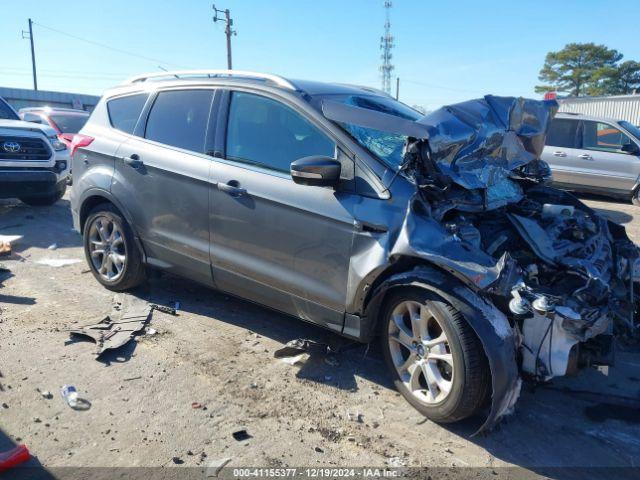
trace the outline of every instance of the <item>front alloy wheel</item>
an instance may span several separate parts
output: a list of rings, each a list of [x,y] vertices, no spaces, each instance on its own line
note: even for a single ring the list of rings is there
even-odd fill
[[[420,288],[398,288],[385,299],[380,318],[382,347],[385,360],[391,372],[395,386],[410,404],[429,419],[438,422],[446,423],[458,421],[477,413],[484,405],[489,396],[490,388],[490,369],[481,343],[473,330],[458,311],[433,293]]]
[[[419,402],[426,404],[435,404],[444,400],[451,391],[454,374],[454,363],[450,348],[449,341],[441,325],[442,319],[438,320],[439,313],[437,309],[430,309],[430,304],[421,304],[415,301],[407,300],[398,304],[391,314],[391,320],[388,324],[388,338],[391,357],[395,368],[404,385]]]

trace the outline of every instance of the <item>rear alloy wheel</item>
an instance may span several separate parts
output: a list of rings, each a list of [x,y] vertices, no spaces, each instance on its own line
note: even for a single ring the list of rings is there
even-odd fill
[[[410,404],[431,420],[444,423],[459,421],[477,412],[485,402],[490,388],[490,373],[483,349],[475,334],[460,314],[454,308],[425,291],[417,289],[409,289],[393,294],[383,308],[382,343],[385,359],[392,373],[396,387]]]
[[[145,274],[141,254],[134,240],[133,234],[128,224],[117,210],[111,204],[104,204],[95,208],[86,220],[83,233],[86,259],[94,276],[102,285],[112,290],[117,291],[127,290],[137,286],[145,280]]]

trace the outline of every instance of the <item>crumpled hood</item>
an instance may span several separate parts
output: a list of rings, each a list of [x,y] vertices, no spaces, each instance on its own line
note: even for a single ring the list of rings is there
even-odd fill
[[[551,120],[557,111],[558,106],[556,101],[538,101],[524,98],[502,97],[488,95],[483,98],[443,107],[420,119],[417,123],[426,129],[432,159],[442,173],[448,176],[457,184],[467,189],[487,189],[496,185],[511,177],[513,171],[539,158],[544,147],[546,133]]]

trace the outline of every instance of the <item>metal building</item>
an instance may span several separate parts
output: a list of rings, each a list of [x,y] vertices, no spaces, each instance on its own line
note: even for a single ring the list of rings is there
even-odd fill
[[[62,92],[58,92],[37,90],[0,87],[0,97],[4,98],[14,109],[18,110],[25,107],[32,107],[43,106],[73,108],[91,111],[99,101],[100,97],[91,95]]]
[[[635,125],[640,125],[640,94],[634,95],[605,96],[599,97],[580,97],[558,98],[557,100],[560,105],[559,112],[575,113],[579,113],[593,116],[604,117],[620,120],[625,120]]]

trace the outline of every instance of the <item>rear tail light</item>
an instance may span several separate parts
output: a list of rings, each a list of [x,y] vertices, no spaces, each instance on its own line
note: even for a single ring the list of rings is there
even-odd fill
[[[73,137],[70,149],[70,156],[73,157],[76,152],[78,148],[83,147],[89,146],[94,140],[94,138],[86,135],[80,134],[75,134]]]

